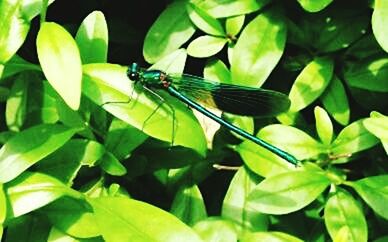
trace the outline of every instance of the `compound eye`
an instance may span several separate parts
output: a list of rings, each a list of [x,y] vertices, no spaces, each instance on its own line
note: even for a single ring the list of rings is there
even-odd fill
[[[129,74],[129,78],[134,81],[137,81],[139,78],[139,74],[136,72],[130,72]]]

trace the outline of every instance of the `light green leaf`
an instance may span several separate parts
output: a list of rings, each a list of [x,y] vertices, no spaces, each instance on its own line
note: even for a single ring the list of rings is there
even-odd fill
[[[289,94],[291,102],[290,112],[296,112],[306,107],[318,98],[322,94],[329,83],[332,77],[333,73],[333,60],[327,57],[317,57],[306,66],[298,76],[293,85]]]
[[[0,2],[0,52],[0,63],[3,64],[7,62],[13,56],[23,43],[26,37],[29,30],[30,25],[29,21],[24,20],[21,14],[24,0],[13,1],[9,0],[4,0]],[[2,72],[0,70],[0,77]]]
[[[303,7],[303,9],[309,12],[316,12],[320,11],[329,5],[333,0],[298,0],[299,4]]]
[[[344,155],[348,154],[350,155],[357,152],[370,148],[376,145],[379,141],[375,136],[369,133],[367,129],[363,125],[363,119],[361,119],[352,123],[344,128],[339,134],[332,144],[331,150],[334,156],[337,155]]]
[[[387,154],[388,154],[388,117],[378,113],[379,112],[372,112],[370,118],[367,118],[363,120],[363,124],[366,129],[374,135],[379,138],[383,145]]]
[[[204,70],[204,78],[209,80],[216,81],[222,83],[230,83],[230,72],[226,65],[222,62],[223,61],[218,59],[214,59],[207,62],[205,67]]]
[[[26,76],[20,76],[14,83],[9,94],[6,105],[6,110],[5,115],[8,128],[13,131],[19,131],[24,123],[26,115],[28,82]]]
[[[102,157],[105,151],[105,147],[101,144],[97,142],[92,140],[80,139],[72,139],[65,144],[60,148],[48,156],[43,159],[38,163],[36,165],[38,171],[54,177],[64,183],[71,185],[79,170],[83,165],[90,166],[88,167],[94,166],[97,161]]]
[[[241,0],[237,1],[233,0],[209,0],[205,1],[201,0],[191,0],[191,2],[195,4],[202,9],[206,11],[206,12],[214,17],[219,18],[227,17],[244,14],[251,13],[256,11],[262,8],[270,2],[270,0]]]
[[[333,126],[331,122],[330,118],[325,110],[318,106],[314,108],[314,112],[315,116],[317,133],[321,140],[323,144],[328,145],[330,144],[333,137]]]
[[[191,38],[195,31],[195,29],[189,18],[185,10],[186,1],[175,1],[166,8],[154,23],[149,30],[144,41],[143,54],[148,63],[155,63],[164,56],[178,49],[184,43]]]
[[[107,241],[158,241],[162,242],[175,241],[201,241],[197,234],[189,227],[180,221],[174,216],[158,208],[146,203],[122,197],[103,197],[88,200],[93,207],[96,221],[103,237]]]
[[[194,226],[194,230],[200,235],[203,241],[214,242],[218,241],[229,242],[233,242],[238,241],[237,235],[237,231],[234,225],[231,221],[225,220],[221,218],[215,217],[211,217],[207,219],[202,221],[201,221]]]
[[[328,86],[324,92],[320,97],[323,104],[326,109],[332,116],[337,122],[343,125],[348,125],[350,117],[350,112],[348,100],[344,87],[342,83],[335,74],[333,77]]]
[[[351,66],[345,70],[344,77],[347,82],[349,86],[371,91],[378,92],[388,92],[388,58],[383,57],[379,59],[373,56],[371,57],[356,63]]]
[[[187,49],[187,53],[191,56],[199,58],[209,57],[214,55],[218,53],[224,46],[227,41],[225,38],[216,37],[205,35],[206,36],[201,36],[194,40],[190,43]]]
[[[160,93],[169,105],[163,105],[158,108],[159,101],[140,86],[134,88],[133,83],[126,75],[127,68],[118,65],[106,64],[89,64],[84,66],[84,78],[83,93],[93,101],[99,105],[106,104],[101,107],[115,116],[151,136],[169,142],[174,141],[174,145],[180,145],[194,149],[202,155],[206,153],[206,143],[202,129],[192,113],[189,113],[187,107],[174,98],[164,95],[161,91]],[[174,140],[172,128],[172,123],[175,123]],[[173,121],[172,108],[174,109],[175,117],[175,121]],[[196,136],[196,139],[191,138]]]
[[[237,35],[240,31],[243,26],[245,19],[245,15],[237,15],[239,16],[235,16],[227,18],[226,21],[225,26],[226,24],[226,31],[227,35],[233,37]]]
[[[368,177],[349,184],[349,185],[353,187],[366,203],[378,214],[388,220],[388,211],[386,208],[388,201],[388,175],[381,175],[379,176]]]
[[[0,183],[0,226],[2,225],[5,220],[6,217],[7,207],[6,195],[3,189],[3,184]],[[1,237],[1,232],[0,234],[0,239]]]
[[[388,32],[386,26],[386,25],[388,21],[388,2],[384,0],[375,0],[374,3],[374,10],[372,16],[372,29],[377,41],[383,49],[387,52],[388,52]]]
[[[70,196],[78,199],[82,197],[82,195],[68,187],[53,177],[40,173],[32,173],[26,171],[16,179],[10,182],[5,185],[5,190],[9,200],[10,210],[12,213],[9,217],[17,217],[35,210],[44,206],[64,195]]]
[[[49,219],[52,225],[64,232],[72,236],[79,238],[86,238],[98,236],[100,235],[94,216],[93,212],[90,206],[83,200],[78,200],[68,197],[61,197],[61,198],[51,203],[43,208],[42,211]]]
[[[222,210],[222,217],[230,220],[234,222],[242,227],[243,231],[264,231],[268,229],[268,216],[257,211],[251,209],[247,207],[247,198],[249,194],[257,183],[253,175],[249,173],[248,169],[243,166],[237,172],[234,176],[230,184],[227,192],[223,201]]]
[[[301,171],[295,171],[280,174],[267,178],[256,186],[250,194],[248,198],[248,206],[251,208],[264,213],[273,214],[287,214],[298,210],[306,206],[316,199],[329,185],[330,181],[323,172]]]
[[[203,198],[198,186],[194,185],[190,187],[184,187],[178,190],[172,203],[171,207],[170,212],[178,218],[187,225],[192,226],[199,221],[207,217],[206,209]]]
[[[107,61],[108,43],[108,33],[107,24],[103,13],[99,11],[94,11],[87,16],[83,21],[80,26],[78,30],[75,38],[80,51],[81,58],[83,64],[94,63],[103,63]]]
[[[233,58],[231,67],[231,71],[233,83],[258,87],[262,85],[275,67],[283,54],[286,38],[286,26],[281,16],[276,14],[276,9],[274,9],[260,14],[244,28],[233,50]]]
[[[69,106],[74,110],[78,109],[80,103],[81,93],[82,68],[79,50],[72,36],[61,26],[55,23],[44,22],[42,25],[38,33],[37,40],[37,49],[39,61],[46,77],[49,82]]]
[[[238,241],[245,242],[259,242],[263,241],[278,242],[301,242],[304,240],[301,240],[291,235],[281,232],[257,232],[253,233],[250,233],[246,234],[241,240]]]
[[[167,73],[183,73],[187,57],[187,54],[186,49],[180,49],[176,50],[165,56],[159,60],[154,64],[150,67],[147,69],[161,70],[165,71]]]
[[[345,241],[350,241],[358,242],[367,241],[368,238],[367,233],[367,226],[365,218],[363,213],[361,209],[353,197],[349,193],[339,187],[338,190],[330,197],[325,206],[324,213],[324,217],[326,226],[329,233],[332,239],[337,238],[338,234],[345,226],[348,229],[347,238]]]
[[[223,28],[220,22],[219,21],[208,14],[203,10],[199,7],[189,2],[186,6],[187,11],[190,18],[193,23],[201,30],[206,33],[210,35],[219,36],[225,36],[225,33]]]
[[[19,175],[31,166],[63,145],[74,135],[77,130],[56,124],[42,124],[30,128],[20,132],[7,141],[0,149],[0,182],[4,183],[10,181]]]

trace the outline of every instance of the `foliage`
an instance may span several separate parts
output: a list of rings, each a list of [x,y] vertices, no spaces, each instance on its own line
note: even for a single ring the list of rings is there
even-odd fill
[[[90,1],[87,15],[81,23],[72,24],[63,20],[50,21],[50,13],[60,1],[16,0],[0,0],[0,98],[4,115],[0,128],[0,236],[3,241],[235,241],[383,241],[387,239],[388,167],[388,69],[387,0],[351,2],[324,0],[273,1],[269,0],[211,0],[171,1],[146,7],[152,14],[152,7],[159,16],[150,26],[144,24],[136,32],[135,23],[125,24],[125,20],[106,17],[103,3],[100,11],[92,11],[92,5],[102,1]],[[297,157],[301,162],[297,168],[250,141],[244,141],[198,117],[182,103],[162,91],[158,92],[164,103],[129,80],[126,74],[129,59],[114,61],[120,51],[112,54],[107,48],[130,49],[133,58],[142,58],[134,47],[144,39],[143,58],[153,68],[172,73],[182,73],[185,68],[194,72],[203,71],[204,77],[217,81],[239,85],[269,88],[288,93],[291,101],[290,109],[276,117],[264,118],[240,117],[224,114],[224,118]],[[143,9],[133,3],[118,7],[137,17]],[[31,58],[25,53],[37,52],[36,58]],[[130,28],[129,38],[122,26]]]

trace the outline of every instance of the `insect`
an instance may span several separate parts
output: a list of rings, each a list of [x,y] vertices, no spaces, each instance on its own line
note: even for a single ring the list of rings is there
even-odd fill
[[[271,90],[227,84],[223,84],[192,75],[184,74],[172,75],[159,70],[146,70],[139,67],[137,63],[133,63],[128,69],[127,74],[130,79],[136,84],[138,83],[148,90],[165,90],[171,95],[187,105],[239,135],[265,148],[294,165],[298,165],[298,160],[292,155],[270,144],[259,138],[254,136],[221,118],[210,111],[198,103],[199,102],[209,106],[215,107],[223,111],[234,114],[244,116],[273,116],[287,110],[290,105],[290,101],[285,94]]]

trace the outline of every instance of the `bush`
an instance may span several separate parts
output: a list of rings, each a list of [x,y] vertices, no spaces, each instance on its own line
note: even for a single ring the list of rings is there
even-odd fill
[[[149,1],[122,3],[91,1],[70,4],[65,1],[18,1],[2,0],[0,4],[0,93],[4,114],[0,136],[0,220],[2,241],[53,241],[57,239],[84,241],[311,241],[388,241],[387,218],[388,189],[387,162],[388,140],[388,63],[387,0],[345,2],[328,0],[304,1],[236,0]],[[286,104],[263,101],[254,109],[271,115],[263,117],[240,116],[224,113],[222,118],[295,157],[300,161],[296,166],[264,148],[233,133],[226,127],[215,126],[213,121],[192,111],[161,87],[129,79],[127,75],[128,65],[135,61],[147,68],[165,71],[175,83],[170,84],[192,99],[202,99],[207,106],[216,106],[215,95],[225,93],[225,87],[248,86],[239,90],[236,98],[225,101],[226,108],[231,102],[236,113],[245,114],[247,102],[257,104],[256,96],[244,96],[247,92],[261,87],[287,93],[290,102],[278,93]],[[186,73],[192,73],[213,81],[211,86],[199,78],[190,76],[191,82],[182,82],[184,68]],[[272,100],[273,92],[264,91],[263,96]],[[195,93],[189,92],[194,84],[200,84]],[[62,11],[65,7],[74,9],[70,12]],[[284,112],[275,115],[276,107]]]

